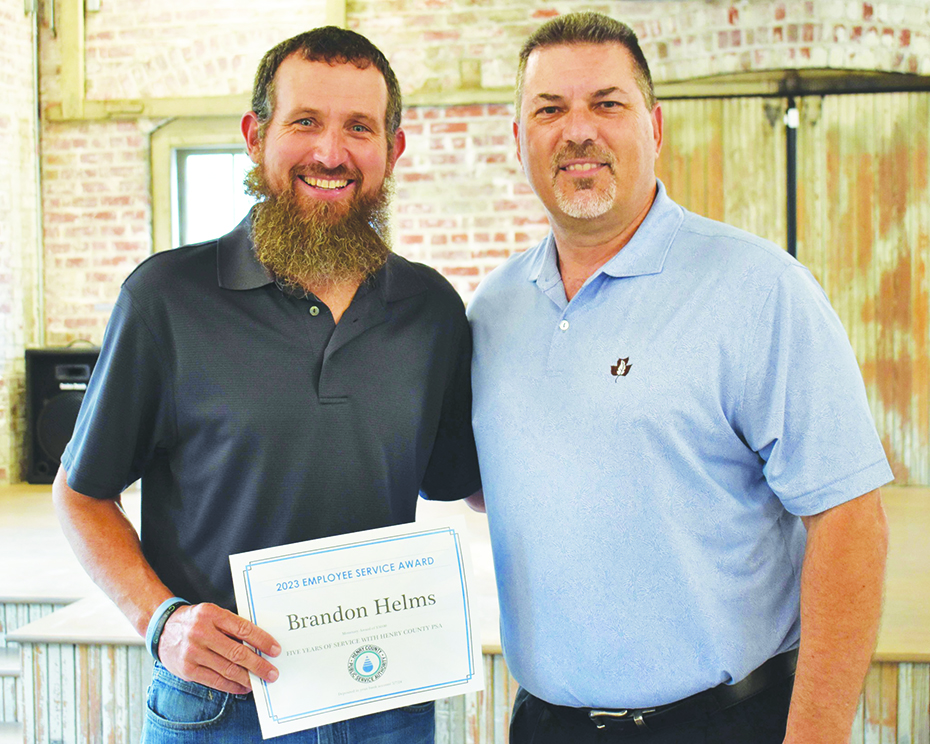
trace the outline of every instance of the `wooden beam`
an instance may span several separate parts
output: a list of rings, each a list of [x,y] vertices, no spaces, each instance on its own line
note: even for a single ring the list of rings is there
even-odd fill
[[[201,118],[207,116],[240,116],[250,109],[250,93],[211,97],[185,98],[162,98],[100,101],[96,100],[84,100],[80,116],[68,115],[64,105],[53,104],[45,109],[45,116],[50,121],[65,121],[75,119],[95,120],[149,118]]]
[[[61,80],[63,97],[61,107],[62,119],[83,119],[86,81],[85,72],[85,37],[83,0],[59,0],[59,10],[58,34],[61,50]]]

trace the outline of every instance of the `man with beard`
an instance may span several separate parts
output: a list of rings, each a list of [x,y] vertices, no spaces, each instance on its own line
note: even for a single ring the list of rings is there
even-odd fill
[[[887,535],[878,488],[892,477],[870,415],[859,370],[843,328],[810,273],[778,247],[744,232],[691,214],[671,201],[655,174],[663,123],[644,56],[630,27],[596,13],[554,18],[528,39],[520,55],[514,130],[519,160],[549,216],[552,233],[535,248],[513,257],[483,282],[468,309],[474,336],[474,423],[500,596],[502,645],[509,668],[521,686],[512,717],[510,742],[544,744],[634,741],[650,743],[807,744],[847,741],[877,630]]]
[[[461,499],[479,487],[470,420],[470,337],[462,302],[449,283],[431,269],[391,254],[384,237],[391,172],[404,147],[399,86],[384,55],[359,34],[328,26],[284,41],[266,54],[257,72],[252,105],[241,124],[255,166],[247,185],[261,200],[234,231],[216,240],[152,256],[126,280],[107,328],[99,359],[55,484],[54,500],[65,531],[83,565],[141,633],[156,661],[145,724],[145,741],[261,741],[248,672],[272,683],[279,676],[271,661],[281,648],[266,632],[237,616],[228,558],[235,553],[413,521],[418,493],[440,500]],[[434,709],[430,702],[281,737],[281,742],[432,742]],[[142,541],[121,511],[120,492],[142,478]]]

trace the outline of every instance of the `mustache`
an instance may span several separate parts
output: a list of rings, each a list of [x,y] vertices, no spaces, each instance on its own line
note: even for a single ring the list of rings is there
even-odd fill
[[[610,151],[599,147],[590,142],[579,144],[572,142],[568,142],[552,157],[552,173],[554,178],[560,169],[570,160],[584,158],[593,159],[604,163],[613,174],[614,156]]]

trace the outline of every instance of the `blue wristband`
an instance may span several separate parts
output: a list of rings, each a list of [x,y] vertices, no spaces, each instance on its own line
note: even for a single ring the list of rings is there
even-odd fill
[[[172,614],[178,609],[183,606],[192,604],[186,600],[176,597],[172,597],[161,604],[152,615],[148,624],[145,640],[146,647],[154,659],[160,662],[158,651],[158,647],[165,625]]]

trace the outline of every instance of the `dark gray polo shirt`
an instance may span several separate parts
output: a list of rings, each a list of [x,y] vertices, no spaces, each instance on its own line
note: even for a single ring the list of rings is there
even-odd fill
[[[470,422],[470,336],[461,298],[434,269],[391,255],[385,267],[362,286],[337,325],[321,301],[281,291],[252,253],[247,220],[223,238],[151,256],[126,279],[108,325],[100,355],[70,442],[62,458],[71,488],[94,498],[112,499],[138,478],[142,479],[142,546],[146,558],[173,593],[194,602],[210,601],[231,609],[235,607],[228,557],[232,553],[413,521],[418,491],[431,499],[454,500],[481,487]]]

